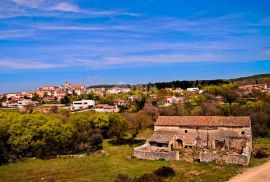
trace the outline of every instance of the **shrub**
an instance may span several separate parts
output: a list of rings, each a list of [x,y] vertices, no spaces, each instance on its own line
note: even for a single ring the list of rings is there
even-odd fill
[[[118,174],[115,179],[115,182],[133,182],[135,181],[128,176],[129,175],[122,174]]]
[[[266,151],[262,149],[258,149],[254,154],[255,159],[256,158],[260,158],[259,159],[270,157],[269,156],[266,152]]]
[[[164,166],[154,171],[154,174],[157,176],[164,178],[168,178],[174,176],[175,176],[175,171],[170,167],[166,167]]]
[[[147,173],[143,175],[139,178],[135,180],[137,181],[135,182],[162,182],[164,181],[161,177],[154,175],[156,174],[151,173]]]

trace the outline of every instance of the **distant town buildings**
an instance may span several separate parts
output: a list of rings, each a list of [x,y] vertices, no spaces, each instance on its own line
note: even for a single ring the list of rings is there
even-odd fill
[[[242,91],[252,91],[253,89],[262,91],[263,92],[269,91],[267,84],[246,84],[248,85],[243,85],[239,86],[239,90]]]
[[[84,85],[80,83],[69,83],[66,80],[62,86],[48,85],[40,87],[34,90],[26,91],[18,93],[8,93],[0,95],[0,98],[5,98],[4,100],[2,99],[0,107],[5,107],[16,108],[25,106],[27,103],[31,104],[27,100],[35,102],[35,105],[44,103],[49,104],[56,104],[61,102],[67,96],[80,96],[83,94],[94,94],[93,98],[94,97],[103,97],[107,95],[127,94],[126,99],[120,99],[121,97],[107,103],[105,103],[110,105],[101,106],[100,104],[96,109],[97,112],[109,112],[117,110],[117,109],[113,107],[120,107],[122,110],[122,106],[126,107],[141,101],[143,99],[142,95],[147,96],[150,102],[155,102],[158,106],[162,106],[166,107],[174,104],[183,103],[185,98],[198,95],[204,91],[197,87],[192,87],[185,90],[181,88],[169,88],[159,89],[160,93],[157,93],[154,88],[152,92],[146,92],[144,87],[141,84],[140,87],[132,86],[115,86],[111,88],[100,87],[96,88],[97,87],[88,88]],[[257,90],[263,92],[269,92],[270,90],[266,84],[248,84],[244,85],[240,85],[238,89],[237,94],[244,97],[249,97],[253,90]],[[80,108],[86,109],[85,108],[96,104],[91,104],[87,103],[85,106],[82,101],[78,101],[78,103],[72,103],[72,108],[76,110]],[[216,96],[216,99],[222,102],[224,98],[220,96]],[[136,91],[141,93],[136,95]],[[110,104],[115,104],[111,108]]]
[[[124,88],[118,87],[115,87],[108,89],[106,93],[109,94],[124,94],[129,92],[132,90],[129,88]]]
[[[104,88],[91,88],[87,90],[87,93],[90,94],[95,94],[99,96],[103,96],[106,95],[106,89]]]

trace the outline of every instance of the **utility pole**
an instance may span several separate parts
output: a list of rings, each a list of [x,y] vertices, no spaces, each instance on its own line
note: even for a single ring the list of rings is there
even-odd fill
[[[209,140],[208,127],[207,128],[207,148],[209,148]]]

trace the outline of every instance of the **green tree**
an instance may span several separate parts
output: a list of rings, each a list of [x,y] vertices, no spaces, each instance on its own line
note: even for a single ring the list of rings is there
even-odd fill
[[[32,156],[35,151],[44,144],[44,140],[42,139],[42,135],[39,131],[40,127],[48,121],[48,118],[40,114],[36,114],[38,115],[22,115],[19,117],[15,119],[15,121],[10,127],[8,131],[10,136],[8,142],[11,146],[11,148],[15,153],[20,154],[24,156]]]
[[[68,95],[67,95],[63,97],[60,101],[61,104],[69,105],[71,102],[71,101]]]
[[[96,113],[94,116],[93,121],[92,119],[93,128],[95,128],[100,129],[103,136],[107,137],[108,132],[109,128],[109,115],[105,113]]]
[[[137,112],[139,113],[134,113],[126,114],[125,117],[127,118],[129,130],[132,136],[132,139],[135,139],[137,135],[138,135],[140,131],[149,127],[152,125],[152,120],[150,116],[146,115],[142,112]]]
[[[123,137],[128,128],[128,124],[125,117],[124,118],[121,114],[115,113],[111,113],[109,116],[109,120],[110,124],[108,133],[109,137],[116,137],[114,138],[119,139]]]
[[[226,85],[222,85],[220,88],[220,90],[219,95],[223,96],[225,100],[225,101],[231,105],[233,102],[237,100],[238,96],[236,92],[237,86],[238,85],[232,84],[228,84]]]
[[[38,96],[40,95],[38,95],[35,93],[34,93],[31,99],[33,101],[41,101],[41,98]]]
[[[250,115],[251,117],[252,125],[253,135],[255,136],[266,137],[270,137],[269,127],[270,125],[270,117],[267,113],[263,112],[257,112]]]
[[[188,113],[188,115],[191,115],[191,110],[192,112],[193,107],[192,103],[188,101],[185,101],[184,103],[184,107],[185,109]]]
[[[93,114],[91,113],[79,113],[74,115],[73,115],[69,118],[68,123],[70,123],[71,127],[74,128],[73,142],[74,150],[80,152],[84,151],[91,152],[99,149],[103,146],[101,146],[103,139],[101,132],[101,129],[105,130],[106,127],[109,126],[109,117],[102,113]]]

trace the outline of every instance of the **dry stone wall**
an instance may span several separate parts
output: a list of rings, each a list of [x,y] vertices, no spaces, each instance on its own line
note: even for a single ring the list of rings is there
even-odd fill
[[[162,152],[152,152],[146,151],[134,150],[133,156],[140,159],[155,160],[163,159],[168,160],[179,160],[179,153],[178,151]]]
[[[200,153],[200,162],[213,162],[211,161],[217,162],[233,164],[248,165],[250,157],[245,155],[237,154],[221,154],[208,151],[203,151],[201,152]]]

